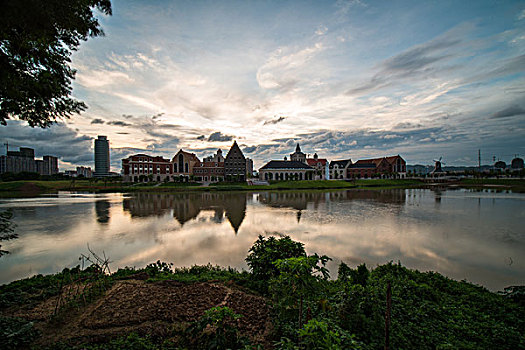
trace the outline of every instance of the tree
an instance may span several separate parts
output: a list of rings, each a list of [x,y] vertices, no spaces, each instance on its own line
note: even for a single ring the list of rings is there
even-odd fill
[[[288,236],[277,239],[271,236],[266,239],[260,234],[257,240],[249,250],[249,254],[245,260],[252,271],[254,280],[260,284],[259,291],[266,293],[268,288],[267,283],[273,278],[279,276],[279,270],[274,263],[276,260],[297,257],[306,257],[306,252],[302,243],[294,241]]]
[[[328,271],[324,266],[331,258],[325,255],[321,256],[315,254],[310,256],[303,256],[277,260],[273,263],[279,271],[279,275],[271,281],[271,290],[274,298],[281,307],[281,309],[289,309],[297,300],[299,301],[298,312],[298,328],[302,328],[303,304],[304,299],[311,295],[316,295],[316,291],[320,286],[320,281],[329,279],[329,275]]]
[[[15,225],[11,221],[13,215],[11,210],[7,210],[0,213],[0,241],[14,239],[18,237],[18,235],[14,233],[14,229]],[[1,249],[1,244],[0,247],[0,257],[5,254],[9,254],[9,252]]]
[[[27,121],[31,127],[48,127],[59,119],[69,118],[73,113],[79,113],[87,108],[85,104],[70,97],[72,81],[76,72],[69,66],[72,52],[76,51],[81,42],[91,37],[102,36],[103,32],[93,12],[95,8],[107,15],[111,15],[111,0],[8,0],[1,2],[0,9],[0,124],[6,125],[8,119],[16,118]]]

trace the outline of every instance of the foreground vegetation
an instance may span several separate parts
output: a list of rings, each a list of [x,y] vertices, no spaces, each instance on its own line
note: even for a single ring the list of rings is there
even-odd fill
[[[434,272],[418,272],[390,262],[372,269],[362,264],[354,269],[341,262],[336,279],[330,279],[324,264],[331,258],[325,256],[307,255],[302,244],[289,238],[259,237],[246,258],[250,272],[211,266],[196,266],[189,268],[173,268],[171,264],[158,262],[141,269],[125,268],[108,275],[96,264],[86,269],[67,269],[55,275],[37,276],[0,286],[0,330],[5,348],[118,349],[259,349],[272,347],[276,349],[383,349],[387,338],[391,349],[525,349],[525,298],[524,287],[513,287],[497,294],[470,283],[454,281]],[[186,286],[196,285],[197,291],[207,287],[206,296],[211,298],[219,286],[228,290],[223,302],[214,301],[195,319],[182,322],[176,317],[147,330],[127,328],[90,338],[79,338],[77,333],[60,341],[46,333],[64,331],[71,327],[75,313],[84,316],[91,304],[98,303],[93,312],[102,314],[108,292],[113,299],[123,298],[121,284],[133,279],[140,280],[130,285],[136,288],[168,288],[168,296]],[[61,295],[65,295],[49,317],[35,321],[30,310],[41,310],[44,303]],[[146,315],[148,307],[138,294],[130,299],[137,309],[132,314]],[[266,313],[272,324],[271,331],[258,338],[252,336],[254,331],[265,327],[261,320]],[[198,303],[188,292],[179,302],[184,310],[193,310]],[[114,321],[123,315],[123,304],[111,304],[110,316]],[[255,315],[251,311],[265,309],[252,303],[265,299],[270,308]],[[163,313],[152,306],[153,315],[162,319]],[[162,292],[152,298],[162,301]],[[167,311],[180,305],[170,304]],[[388,288],[392,293],[389,301]],[[388,324],[385,314],[390,315]]]

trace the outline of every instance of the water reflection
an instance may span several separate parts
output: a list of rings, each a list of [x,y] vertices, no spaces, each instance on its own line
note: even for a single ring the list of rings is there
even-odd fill
[[[95,210],[97,218],[97,221],[102,224],[106,224],[108,223],[110,218],[110,214],[109,209],[110,209],[110,205],[109,201],[105,200],[100,200],[102,201],[96,201],[95,204]]]
[[[175,219],[183,226],[187,222],[196,218],[202,210],[213,210],[214,214],[211,221],[221,224],[225,215],[235,232],[237,233],[246,215],[247,193],[187,193],[176,195],[164,194],[140,193],[123,201],[123,209],[128,212],[134,217],[163,216],[168,212],[172,212]]]
[[[308,252],[326,254],[334,259],[330,268],[334,273],[340,260],[354,266],[364,262],[371,266],[394,260],[412,268],[437,271],[456,279],[467,279],[496,290],[512,284],[523,284],[525,277],[525,234],[522,229],[525,195],[503,192],[433,189],[392,190],[315,191],[235,193],[132,194],[82,195],[66,194],[51,198],[37,198],[22,200],[0,200],[0,207],[12,207],[20,239],[5,242],[5,248],[13,253],[0,261],[0,284],[36,273],[51,273],[76,264],[80,253],[86,253],[86,243],[96,251],[104,250],[113,262],[113,268],[124,266],[143,266],[158,259],[184,266],[209,263],[246,269],[245,256],[259,234],[278,233],[288,235],[304,243]]]

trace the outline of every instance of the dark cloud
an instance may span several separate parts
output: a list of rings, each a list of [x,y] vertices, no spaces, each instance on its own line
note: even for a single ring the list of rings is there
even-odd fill
[[[25,123],[18,121],[10,121],[7,126],[1,128],[3,135],[3,139],[7,141],[15,147],[27,147],[35,149],[35,156],[40,157],[47,155],[57,156],[62,161],[68,162],[79,165],[91,165],[93,161],[93,152],[92,148],[93,142],[92,138],[88,136],[79,134],[78,132],[68,127],[63,123],[57,123],[46,129],[28,127]]]
[[[263,125],[276,124],[285,120],[287,118],[283,116],[282,116],[277,119],[269,120],[265,121]]]
[[[131,134],[128,132],[117,132],[117,134],[126,135]]]
[[[448,49],[452,48],[460,44],[461,40],[446,38],[437,39],[410,49],[405,51],[382,62],[379,66],[378,71],[369,81],[347,91],[346,94],[353,95],[369,92],[391,85],[397,81],[409,78],[413,79],[423,75],[428,76],[443,70],[447,68],[441,67],[437,67],[435,63],[449,59],[453,56],[449,53],[447,53]]]
[[[106,123],[109,125],[120,126],[124,127],[131,126],[132,124],[124,122],[125,121],[110,121]]]
[[[102,119],[98,118],[94,119],[91,122],[91,124],[103,124],[106,122]]]
[[[220,132],[215,132],[211,134],[210,134],[207,140],[207,141],[212,142],[220,142],[229,141],[233,140],[234,136],[229,135],[225,135]]]
[[[205,136],[203,135],[201,135],[199,136],[195,139],[200,140],[202,141],[205,140]]]
[[[525,109],[517,105],[512,106],[497,112],[493,114],[491,118],[495,119],[502,118],[507,118],[525,114]]]
[[[162,116],[163,115],[165,114],[163,113],[159,113],[154,115],[153,114],[152,119],[156,119]]]

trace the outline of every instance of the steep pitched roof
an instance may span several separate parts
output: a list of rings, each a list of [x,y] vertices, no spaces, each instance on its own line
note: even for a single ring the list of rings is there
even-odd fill
[[[357,162],[349,166],[349,168],[353,169],[374,168],[374,169],[378,166],[374,163],[359,163]]]
[[[192,160],[196,162],[200,162],[200,161],[197,156],[193,153],[191,153],[184,151],[181,149],[176,153],[172,159],[173,162],[178,154],[179,155],[181,153],[188,157]]]
[[[226,156],[226,159],[229,159],[230,155],[237,152],[243,157],[245,157],[243,153],[239,147],[236,141],[234,141],[233,145],[231,147],[228,152]]]
[[[299,169],[312,170],[312,168],[308,165],[304,163],[296,161],[290,161],[272,160],[263,166],[260,170],[273,169]]]
[[[322,159],[318,158],[318,159],[309,158],[306,160],[308,165],[313,166],[314,166],[319,163],[320,163],[324,166],[326,165],[327,161],[327,159]]]
[[[356,164],[369,163],[374,163],[377,167],[381,161],[386,160],[389,164],[393,164],[398,158],[402,158],[398,155],[397,156],[393,156],[378,158],[366,159],[362,159],[357,161]]]
[[[346,167],[348,163],[352,164],[351,158],[346,160],[337,160],[330,162],[329,167],[332,168],[336,165],[338,165],[338,167]]]

